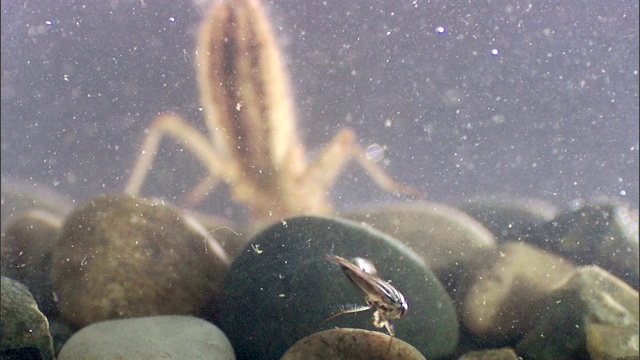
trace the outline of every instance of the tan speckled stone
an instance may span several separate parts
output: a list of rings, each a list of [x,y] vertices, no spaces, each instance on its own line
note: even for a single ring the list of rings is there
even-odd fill
[[[494,265],[477,274],[477,280],[468,291],[462,312],[462,319],[467,328],[473,333],[481,336],[485,339],[502,340],[520,336],[530,329],[540,313],[539,308],[547,299],[548,295],[575,272],[575,265],[559,256],[544,251],[522,242],[512,242],[504,245],[500,250],[499,256],[494,260],[488,259],[487,262]]]
[[[192,218],[176,209],[127,196],[102,196],[89,201],[72,212],[66,220],[58,242],[53,249],[52,260],[52,280],[60,296],[59,307],[63,320],[72,326],[78,328],[103,320],[157,315],[196,314],[218,294],[229,265],[229,260],[220,246]]]
[[[393,338],[383,333],[359,329],[339,328],[316,333],[302,339],[296,343],[282,356],[281,360],[304,360],[321,359],[372,360],[380,359],[393,360],[417,360],[425,358],[416,348],[398,338]]]
[[[597,266],[581,267],[551,294],[544,305],[542,315],[533,327],[516,347],[518,354],[527,359],[533,358],[538,359],[568,360],[588,358],[593,359],[639,359],[638,342],[638,332],[640,321],[639,297],[638,292],[625,282]]]

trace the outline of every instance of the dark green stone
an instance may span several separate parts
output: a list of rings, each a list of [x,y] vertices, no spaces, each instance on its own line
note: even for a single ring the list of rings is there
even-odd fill
[[[434,275],[416,254],[396,240],[375,230],[350,221],[318,217],[296,217],[277,223],[256,235],[244,251],[237,257],[225,281],[218,325],[230,338],[239,359],[277,359],[298,340],[316,332],[337,327],[348,327],[375,330],[372,321],[373,310],[343,315],[325,322],[332,315],[340,311],[342,306],[364,306],[364,296],[347,278],[337,265],[326,260],[329,255],[337,255],[348,258],[363,257],[374,263],[381,278],[389,281],[404,294],[409,304],[409,310],[405,317],[393,321],[396,336],[414,346],[429,359],[448,355],[454,350],[458,340],[458,325],[455,311],[450,298]]]
[[[1,300],[0,321],[0,359],[54,359],[53,346],[47,319],[39,310],[31,294],[25,286],[14,280],[3,276],[1,280],[0,293]]]

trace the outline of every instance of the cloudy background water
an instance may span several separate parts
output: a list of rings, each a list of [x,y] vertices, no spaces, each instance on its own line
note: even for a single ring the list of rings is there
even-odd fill
[[[302,135],[312,157],[343,127],[354,128],[363,147],[376,144],[385,148],[383,163],[394,178],[423,190],[433,201],[460,202],[480,196],[533,197],[566,207],[578,199],[589,201],[609,197],[638,206],[638,25],[638,1],[484,1],[462,2],[436,1],[277,1],[265,1],[288,62]],[[193,67],[196,29],[205,5],[184,1],[44,1],[30,2],[2,1],[2,176],[49,186],[80,201],[101,193],[121,191],[144,135],[144,130],[158,113],[172,110],[204,130]],[[190,155],[170,141],[164,141],[158,164],[143,193],[172,201],[195,182],[203,171]],[[352,167],[344,172],[331,194],[339,208],[396,197],[379,192],[359,169]],[[214,201],[226,201],[225,189],[217,192]]]

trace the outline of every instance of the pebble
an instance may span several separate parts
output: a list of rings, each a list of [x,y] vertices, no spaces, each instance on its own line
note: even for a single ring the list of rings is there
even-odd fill
[[[363,210],[340,214],[345,218],[370,225],[374,228],[401,241],[423,258],[433,271],[451,267],[455,263],[469,261],[469,257],[492,253],[495,246],[494,236],[484,226],[465,213],[452,207],[442,204],[430,202],[420,202],[409,204],[395,204],[385,207],[370,208]]]
[[[338,266],[327,260],[329,255],[338,255],[346,258],[361,257],[368,259],[376,266],[379,275],[403,293],[409,304],[408,313],[402,318],[393,321],[397,338],[412,344],[425,356],[435,358],[451,354],[458,341],[457,317],[451,300],[435,276],[420,257],[400,242],[369,227],[365,227],[353,221],[320,217],[297,217],[284,220],[271,226],[255,236],[247,247],[235,260],[226,279],[218,324],[230,339],[239,359],[278,358],[297,341],[316,332],[337,327],[357,328],[373,330],[372,318],[373,310],[339,316],[328,321],[329,317],[350,305],[364,306],[364,296],[348,279]]]
[[[178,359],[182,360],[203,359],[231,360],[235,359],[232,347],[225,335],[211,323],[195,317],[174,315],[170,316],[140,317],[142,318],[112,320],[95,323],[80,330],[69,339],[60,352],[57,359],[62,360],[90,359],[97,360],[128,359]]]
[[[3,231],[7,221],[13,218],[33,209],[37,209],[44,210],[62,217],[66,216],[73,208],[73,201],[68,197],[49,187],[27,180],[2,176],[0,189],[2,206],[0,208],[1,224]]]
[[[598,359],[638,359],[638,253],[637,210],[615,203],[590,204],[559,213],[534,201],[474,202],[460,205],[468,214],[447,205],[425,202],[366,209],[344,214],[358,222],[312,217],[291,218],[265,229],[252,239],[257,227],[242,231],[224,219],[198,214],[208,232],[189,219],[184,211],[125,196],[103,196],[76,208],[60,228],[68,204],[56,209],[50,200],[29,200],[39,192],[15,197],[2,186],[2,275],[13,277],[29,287],[48,324],[56,352],[75,329],[110,318],[176,313],[196,314],[217,321],[227,332],[240,358],[278,358],[292,347],[321,334],[333,332],[349,337],[361,332],[386,340],[391,338],[372,324],[373,309],[325,320],[345,308],[365,305],[363,295],[326,256],[364,257],[376,264],[380,277],[405,294],[410,307],[406,316],[392,321],[396,334],[388,350],[405,341],[427,358],[514,359],[515,354],[521,358],[564,359],[579,357]],[[32,345],[2,355],[51,357],[48,339],[43,354]],[[6,328],[0,347],[24,336],[19,328]],[[227,300],[218,298],[230,259],[239,256],[223,287]],[[53,258],[60,260],[55,287],[48,281]],[[110,349],[117,349],[129,339],[115,339]],[[56,302],[68,310],[59,318]],[[74,241],[59,236],[61,230],[73,235]],[[374,358],[364,348],[355,355]],[[154,234],[151,241],[141,241],[143,234]],[[202,233],[209,232],[220,241],[220,245]],[[373,339],[367,350],[374,350],[379,341]],[[459,332],[456,313],[462,320],[463,330]],[[575,269],[576,265],[599,265]],[[185,351],[173,358],[185,358]]]
[[[618,358],[612,355],[621,353],[626,354],[624,358],[638,358],[639,302],[638,291],[598,266],[589,266],[580,269],[551,295],[544,306],[545,312],[516,348],[517,353],[525,358],[564,360],[596,357],[610,359]],[[611,349],[611,344],[620,344],[619,348]],[[606,336],[602,337],[604,329],[607,329]],[[602,327],[596,325],[607,325]]]
[[[401,241],[423,258],[427,264],[449,291],[466,287],[466,283],[469,278],[468,274],[472,273],[490,256],[495,253],[495,242],[493,234],[477,221],[458,209],[442,204],[430,202],[418,202],[410,204],[393,204],[385,207],[371,208],[345,213],[341,216],[370,226]]]
[[[358,329],[343,328],[323,331],[313,334],[298,341],[282,356],[281,360],[319,360],[328,359],[361,360],[425,360],[425,358],[419,351],[409,344],[397,338],[391,338],[379,332]]]
[[[640,348],[638,327],[622,327],[614,325],[593,323],[588,324],[586,333],[587,337],[587,350],[592,360],[629,359],[639,359],[638,352]]]
[[[518,356],[514,350],[510,348],[502,348],[498,349],[494,349],[470,352],[463,355],[457,360],[521,360],[522,358]]]
[[[638,211],[621,204],[615,204],[604,203],[586,205],[576,210],[564,212],[553,220],[541,225],[532,231],[529,240],[538,246],[557,253],[581,265],[598,265],[638,289],[640,285],[640,255],[638,227]]]
[[[2,241],[0,242],[1,270],[2,275],[12,278],[24,284],[31,292],[40,310],[47,316],[57,316],[58,310],[50,275],[51,265],[51,249],[57,240],[63,220],[63,217],[49,211],[40,209],[32,209],[10,217],[2,233]]]
[[[480,222],[493,233],[496,238],[501,241],[508,241],[519,240],[527,236],[537,226],[552,220],[556,217],[559,211],[558,208],[551,204],[537,199],[525,198],[514,199],[495,197],[486,197],[482,198],[472,199],[466,202],[458,204],[457,208],[467,213]]]
[[[520,337],[530,330],[542,311],[541,307],[558,285],[567,280],[576,270],[575,265],[565,259],[522,242],[511,242],[501,246],[498,257],[487,259],[488,267],[476,275],[477,280],[468,291],[462,312],[463,323],[470,332],[481,338],[483,342],[499,342]]]
[[[112,319],[159,315],[196,314],[204,310],[204,306],[219,295],[229,262],[223,250],[192,218],[176,209],[134,197],[106,195],[91,200],[74,210],[66,219],[58,242],[52,252],[52,279],[59,296],[59,308],[64,322],[77,329],[99,321]]]
[[[2,276],[0,286],[0,320],[0,358],[5,359],[54,359],[52,338],[49,331],[47,318],[40,312],[34,299],[26,287],[15,280]]]

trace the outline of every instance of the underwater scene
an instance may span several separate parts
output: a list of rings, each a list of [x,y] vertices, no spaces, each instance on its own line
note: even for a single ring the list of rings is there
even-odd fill
[[[638,2],[408,1],[161,0],[45,1],[33,2],[2,1],[1,158],[1,276],[0,359],[639,359],[639,41]]]

